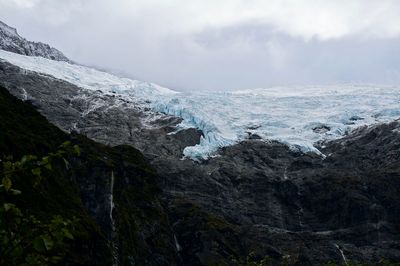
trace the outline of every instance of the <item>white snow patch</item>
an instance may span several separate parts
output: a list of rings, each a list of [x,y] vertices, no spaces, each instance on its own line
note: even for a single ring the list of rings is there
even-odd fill
[[[24,69],[53,76],[58,79],[64,80],[85,89],[92,90],[100,90],[104,93],[117,94],[123,94],[139,98],[142,100],[148,99],[152,95],[157,96],[165,94],[175,94],[176,92],[152,83],[118,77],[114,75],[91,68],[65,62],[50,60],[42,57],[26,56],[0,50],[0,58],[5,60]]]

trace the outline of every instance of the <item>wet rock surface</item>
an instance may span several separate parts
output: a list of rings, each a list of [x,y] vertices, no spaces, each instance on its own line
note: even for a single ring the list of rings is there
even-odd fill
[[[176,241],[176,251],[185,265],[228,265],[232,257],[241,258],[252,252],[260,258],[267,256],[275,263],[285,260],[297,265],[320,265],[329,261],[343,264],[344,260],[364,262],[376,262],[383,258],[393,261],[400,261],[400,129],[399,120],[389,124],[360,128],[342,139],[321,144],[320,150],[326,157],[311,153],[305,154],[293,151],[281,143],[260,141],[257,137],[220,150],[219,155],[201,163],[181,159],[183,148],[198,143],[202,132],[190,129],[173,133],[181,119],[137,108],[117,96],[104,95],[100,92],[88,92],[68,83],[53,78],[22,70],[5,62],[0,62],[0,83],[16,96],[29,101],[51,122],[66,131],[77,131],[97,141],[113,146],[123,144],[131,145],[142,151],[158,172],[158,186],[163,190],[161,195]]]

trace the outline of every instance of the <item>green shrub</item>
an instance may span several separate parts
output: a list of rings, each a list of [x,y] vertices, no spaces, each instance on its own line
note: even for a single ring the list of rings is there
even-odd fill
[[[64,142],[56,153],[51,153],[41,158],[31,155],[23,156],[21,160],[13,162],[11,156],[5,157],[2,161],[2,166],[1,170],[2,182],[0,186],[0,190],[2,201],[0,205],[0,265],[51,265],[58,264],[64,260],[69,248],[70,241],[74,240],[75,228],[79,221],[78,218],[66,219],[59,215],[53,215],[49,221],[40,220],[33,215],[30,215],[27,210],[20,209],[14,202],[14,197],[19,197],[23,192],[14,187],[13,183],[19,177],[23,176],[25,181],[32,183],[32,190],[41,183],[44,176],[42,173],[46,172],[46,177],[52,174],[52,161],[57,160],[62,160],[68,169],[69,162],[63,156],[70,153],[80,154],[80,150],[78,146],[73,146],[68,142]]]

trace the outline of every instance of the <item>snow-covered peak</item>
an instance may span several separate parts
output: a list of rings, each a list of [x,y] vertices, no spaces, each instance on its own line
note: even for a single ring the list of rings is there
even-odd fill
[[[9,26],[1,21],[0,22],[0,30],[5,33],[6,33],[10,36],[19,36],[16,29]]]
[[[53,60],[60,61],[70,61],[63,53],[52,47],[47,44],[39,42],[32,42],[27,40],[19,35],[16,29],[11,27],[4,23],[0,21],[0,49],[24,55],[31,56],[38,56]]]

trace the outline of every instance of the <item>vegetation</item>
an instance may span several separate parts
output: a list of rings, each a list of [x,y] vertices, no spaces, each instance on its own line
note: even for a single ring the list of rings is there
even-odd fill
[[[23,102],[10,95],[8,91],[0,87],[0,236],[0,265],[51,265],[55,264],[86,265],[111,265],[111,255],[106,237],[94,219],[89,216],[80,196],[79,188],[75,181],[77,160],[82,160],[81,151],[76,140],[50,123],[30,105]],[[81,143],[86,143],[91,141],[82,138]]]
[[[272,265],[283,266],[296,265],[296,263],[290,255],[284,255],[280,260],[276,261],[273,260],[268,256],[261,257],[256,255],[253,251],[245,258],[236,259],[232,259],[232,262],[233,266],[268,266]]]
[[[232,262],[233,266],[269,266],[271,262],[269,257],[268,256],[261,258],[257,258],[253,252],[252,252],[245,258],[238,259],[232,258]]]
[[[63,156],[73,151],[77,155],[81,154],[78,146],[71,147],[70,142],[64,142],[56,153],[51,153],[45,156],[40,159],[32,155],[23,156],[21,160],[13,162],[12,156],[8,156],[3,159],[1,169],[2,183],[0,186],[0,190],[3,200],[0,210],[0,265],[42,265],[57,264],[64,260],[69,250],[69,241],[74,239],[74,230],[79,221],[75,216],[71,219],[67,219],[59,215],[52,215],[49,221],[41,220],[28,212],[28,210],[21,210],[15,203],[14,197],[20,196],[23,192],[15,188],[13,184],[18,178],[18,176],[23,176],[26,182],[32,183],[32,189],[36,188],[41,182],[43,178],[52,174],[52,161],[58,160],[62,160],[67,168],[69,163]]]
[[[170,234],[168,218],[158,199],[159,191],[155,181],[155,172],[139,151],[129,146],[110,147],[93,141],[79,134],[67,134],[47,121],[34,107],[15,98],[5,89],[0,87],[0,173],[2,184],[0,195],[0,205],[3,209],[1,214],[3,234],[7,234],[14,225],[13,237],[34,240],[36,244],[26,241],[23,254],[17,252],[6,257],[7,261],[1,261],[0,265],[53,265],[112,265],[112,246],[116,244],[119,265],[143,264],[163,258],[169,262],[177,261],[177,257],[169,240]],[[110,236],[109,207],[102,202],[109,197],[111,172],[115,177],[114,195],[115,210],[112,214],[116,224],[116,236]],[[6,251],[7,242],[0,245],[0,256],[2,260]],[[6,179],[2,168],[8,168],[11,175]],[[18,237],[16,228],[25,232]],[[62,231],[65,235],[53,233]],[[36,156],[25,156],[32,153]],[[13,158],[6,155],[13,154]],[[162,254],[157,257],[153,254]],[[2,216],[8,216],[7,220]]]

